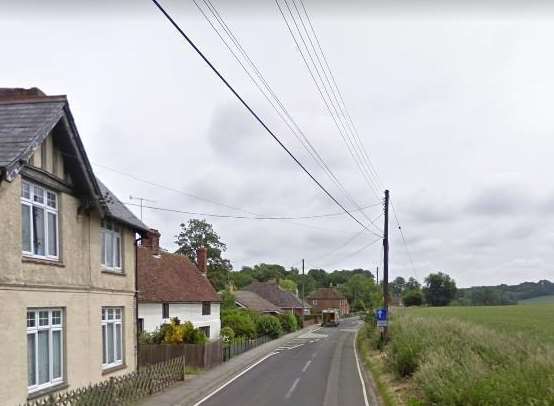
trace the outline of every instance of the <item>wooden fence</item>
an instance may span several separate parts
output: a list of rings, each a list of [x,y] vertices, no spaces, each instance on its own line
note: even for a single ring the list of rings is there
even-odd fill
[[[220,364],[223,362],[223,344],[222,339],[204,344],[146,344],[140,345],[138,353],[139,367],[147,366],[172,359],[176,357],[185,357],[187,367],[198,368],[211,368]]]
[[[97,384],[61,393],[37,400],[27,402],[24,406],[126,406],[152,394],[163,390],[175,382],[184,380],[185,362],[183,357],[176,357],[171,360],[145,367],[136,372],[112,378]]]

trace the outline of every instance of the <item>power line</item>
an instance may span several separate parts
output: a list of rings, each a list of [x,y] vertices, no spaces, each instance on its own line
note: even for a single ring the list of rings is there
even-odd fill
[[[346,257],[350,258],[354,257],[369,248],[374,245],[378,242],[381,241],[381,238],[378,238],[363,246],[355,251],[351,253],[346,255]],[[336,260],[338,261],[327,263],[321,266],[321,268],[329,267],[330,266],[335,264],[340,261]]]
[[[227,214],[211,213],[190,211],[152,206],[128,202],[123,203],[127,205],[151,209],[154,210],[178,213],[192,215],[211,217],[253,220],[293,220],[316,219],[340,216],[344,215],[344,212],[336,213],[330,213],[317,215],[297,216],[243,216]],[[376,206],[374,205],[364,207],[364,209]]]
[[[171,24],[205,62],[225,85],[258,122],[289,156],[312,180],[326,195],[350,217],[364,229],[372,234],[377,235],[353,215],[317,180],[295,156],[282,142],[242,97],[237,92],[202,52],[180,27],[161,5],[157,0],[152,0],[152,1]]]
[[[307,55],[315,69],[315,74],[314,74],[303,50],[293,31],[292,27],[289,23],[281,6],[279,0],[275,0],[275,2],[304,62],[313,81],[318,91],[346,146],[348,151],[355,162],[362,176],[374,194],[378,197],[378,193],[372,180],[364,168],[358,151],[348,132],[348,127],[342,119],[335,105],[335,101],[340,106],[332,89],[325,70],[298,9],[294,0],[291,0],[297,12],[301,24],[312,47],[310,53],[310,48],[305,40],[296,18],[287,0],[283,1],[293,22],[299,37],[306,51]],[[334,98],[330,94],[324,79],[320,73],[321,69],[329,84]],[[312,56],[312,52],[319,63],[320,70]],[[319,83],[315,76],[314,75],[318,75]]]
[[[197,0],[193,0],[194,4],[237,62],[241,67],[258,90],[264,97],[288,128],[294,136],[300,143],[311,157],[327,175],[330,179],[345,195],[350,203],[355,207],[360,208],[360,206],[346,189],[342,183],[333,172],[296,122],[256,65],[241,44],[240,41],[225,21],[217,9],[210,0],[202,0],[204,4],[247,63],[250,66],[261,85],[256,80],[237,54],[232,47],[223,36],[206,13]],[[371,223],[371,221],[362,211],[362,215]],[[262,86],[266,89],[269,95],[262,89]]]
[[[395,219],[396,222],[403,241],[404,246],[410,262],[411,264],[412,270],[416,279],[418,278],[416,268],[415,268],[411,253],[408,246],[403,230],[398,219],[397,213],[394,205],[391,199],[391,205]]]

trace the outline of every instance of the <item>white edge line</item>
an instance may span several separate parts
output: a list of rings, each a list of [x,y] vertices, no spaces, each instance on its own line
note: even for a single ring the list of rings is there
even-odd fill
[[[357,368],[360,380],[361,381],[365,406],[369,406],[368,398],[367,395],[365,382],[362,375],[360,365],[359,358],[357,352],[356,339],[358,335],[359,331],[359,329],[354,336],[354,352],[357,365]]]
[[[248,367],[244,370],[216,389],[207,395],[199,401],[192,406],[198,406],[216,394],[227,386],[258,365],[270,357],[276,354],[275,352],[272,352]]]

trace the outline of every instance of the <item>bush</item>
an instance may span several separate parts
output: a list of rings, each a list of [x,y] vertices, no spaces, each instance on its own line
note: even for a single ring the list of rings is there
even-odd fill
[[[402,300],[405,306],[418,306],[422,305],[423,301],[423,295],[421,291],[419,290],[407,290],[402,296]]]
[[[258,336],[268,335],[272,338],[276,338],[280,336],[283,332],[280,321],[275,316],[267,315],[262,315],[257,319],[256,324],[256,329]]]
[[[171,323],[164,325],[165,336],[163,342],[169,344],[179,344],[183,343],[190,344],[201,344],[206,342],[207,338],[203,332],[193,326],[191,322],[180,323],[180,321],[176,318],[171,320]]]
[[[231,328],[237,337],[256,338],[256,326],[249,313],[244,311],[238,310],[231,310],[229,311],[224,311],[222,314],[222,326]]]
[[[279,315],[279,321],[283,330],[288,333],[296,331],[298,328],[298,324],[295,316],[293,313],[287,312],[287,313]]]
[[[302,329],[304,327],[302,319],[302,317],[296,314],[295,315],[295,316],[297,324],[297,329]]]
[[[230,327],[223,327],[220,334],[224,341],[226,342],[230,342],[235,336],[235,334],[232,328]]]

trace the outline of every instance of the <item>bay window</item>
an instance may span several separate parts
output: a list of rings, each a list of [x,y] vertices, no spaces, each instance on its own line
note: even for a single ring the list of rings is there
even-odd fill
[[[21,196],[21,225],[22,249],[23,255],[49,259],[58,259],[59,255],[58,216],[58,198],[56,193],[46,189],[41,186],[24,181],[22,181]]]
[[[29,309],[27,312],[27,366],[28,388],[30,393],[63,383],[63,313],[62,309]]]
[[[121,230],[120,226],[108,220],[102,221],[101,262],[104,268],[118,272],[122,272],[121,245]]]
[[[102,368],[106,369],[122,365],[123,363],[123,327],[122,323],[123,319],[123,309],[114,307],[104,307],[102,310],[102,344],[103,351]]]

